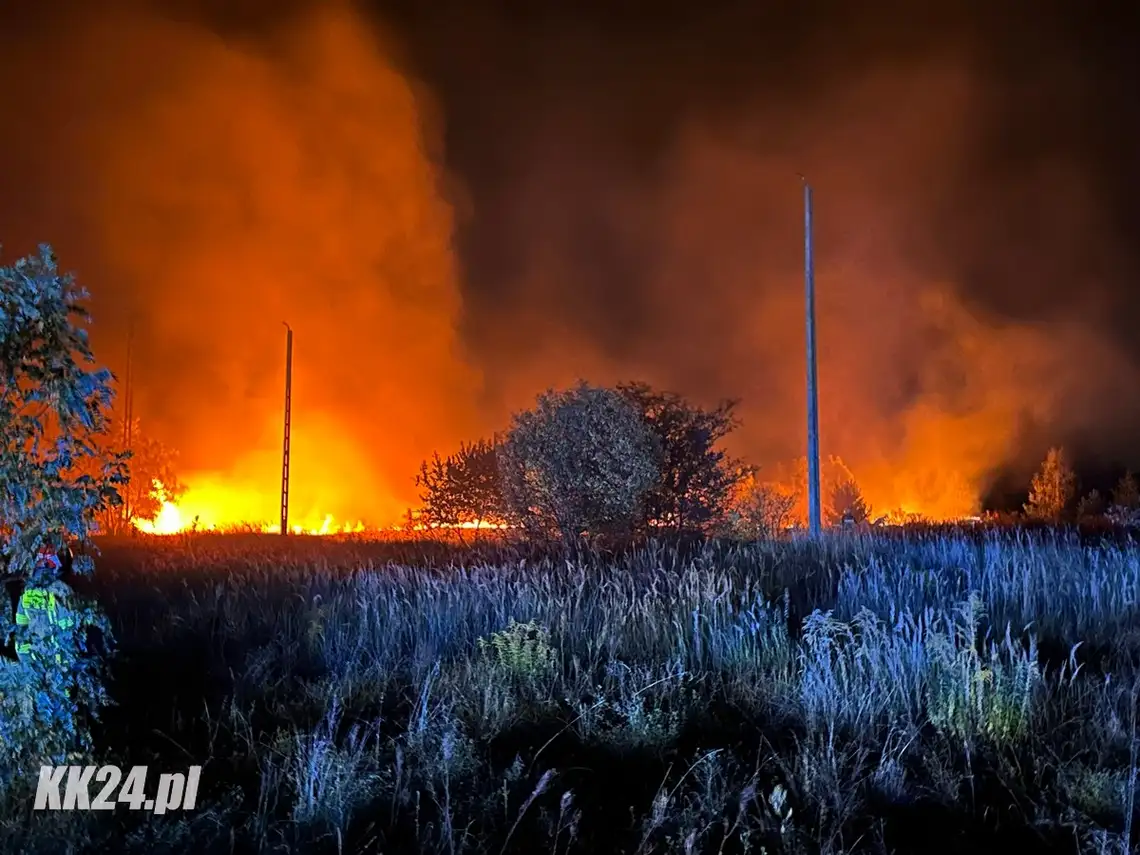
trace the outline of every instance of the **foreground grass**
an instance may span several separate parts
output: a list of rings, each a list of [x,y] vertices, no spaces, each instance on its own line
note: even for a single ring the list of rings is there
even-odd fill
[[[1127,545],[1088,545],[1057,535],[930,533],[902,537],[842,536],[824,543],[706,544],[685,550],[651,546],[618,555],[543,556],[518,550],[212,535],[105,545],[96,585],[121,644],[110,689],[117,702],[98,727],[96,763],[149,764],[163,772],[204,765],[197,810],[184,814],[32,814],[29,794],[8,794],[0,821],[0,852],[622,852],[626,853],[1059,852],[1124,853],[1135,838],[1140,658],[1140,550]]]

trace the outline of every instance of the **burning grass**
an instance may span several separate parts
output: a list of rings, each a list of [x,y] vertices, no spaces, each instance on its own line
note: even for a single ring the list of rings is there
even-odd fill
[[[544,555],[539,549],[501,544],[203,534],[106,543],[96,583],[122,644],[111,689],[117,700],[98,733],[101,759],[173,769],[204,763],[199,809],[188,816],[30,814],[24,801],[9,802],[0,831],[2,851],[275,852],[745,852],[756,853],[1002,851],[1124,852],[1134,833],[1140,679],[1140,552],[1130,543],[1083,543],[1068,534],[915,530],[834,536],[821,545],[793,542],[642,547],[619,554]]]

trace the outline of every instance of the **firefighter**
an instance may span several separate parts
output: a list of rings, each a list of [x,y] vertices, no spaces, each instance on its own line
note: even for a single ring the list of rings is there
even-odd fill
[[[54,656],[56,663],[63,664],[63,659],[57,648],[59,634],[70,631],[75,625],[71,603],[71,589],[58,580],[43,588],[25,588],[16,611],[16,657],[25,661],[37,655]]]
[[[16,606],[14,647],[10,647],[4,652],[18,659],[24,660],[37,655],[37,651],[46,652],[55,648],[58,633],[71,630],[74,625],[73,610],[71,606],[72,591],[65,583],[57,579],[46,586],[34,587],[23,586],[23,590],[19,592]],[[55,552],[45,548],[40,551],[37,561],[41,569],[48,569],[57,573],[63,568],[63,562]],[[54,656],[56,663],[62,663],[62,656],[57,651]]]

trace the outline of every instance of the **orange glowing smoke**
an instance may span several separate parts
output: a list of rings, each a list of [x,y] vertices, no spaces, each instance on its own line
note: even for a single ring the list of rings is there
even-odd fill
[[[870,508],[870,519],[892,524],[921,521],[948,522],[972,517],[976,513],[977,494],[950,476],[942,478],[930,474],[924,482],[922,469],[895,472],[868,470],[869,478],[854,470],[838,457],[832,456],[821,461],[820,474],[821,499],[827,513],[836,514],[842,509],[830,507],[836,491],[843,484],[854,483]],[[756,486],[764,486],[791,503],[789,522],[798,526],[807,526],[807,459],[801,458],[793,463],[774,467],[769,471],[761,471],[758,477],[747,479],[743,486],[745,494]]]
[[[73,86],[57,109],[69,115],[85,154],[62,152],[60,162],[81,163],[87,179],[73,204],[82,211],[91,258],[76,260],[98,301],[94,347],[122,377],[128,311],[134,322],[134,409],[159,441],[179,452],[179,478],[188,489],[151,527],[221,527],[246,524],[268,529],[279,519],[285,320],[295,330],[290,516],[303,530],[390,526],[416,499],[411,474],[432,451],[478,433],[473,414],[482,379],[461,352],[457,325],[462,305],[453,241],[454,225],[430,98],[392,62],[384,41],[347,3],[329,3],[279,18],[280,26],[256,39],[223,39],[203,28],[130,11],[84,16],[68,33]]]
[[[980,116],[989,112],[989,92],[968,61],[946,54],[903,67],[884,63],[806,97],[754,97],[739,108],[699,110],[675,133],[648,186],[624,174],[591,130],[602,123],[551,122],[524,162],[528,182],[516,205],[517,282],[506,305],[486,322],[504,344],[487,365],[508,388],[513,405],[526,405],[538,384],[568,385],[580,374],[600,384],[637,378],[713,405],[718,398],[740,398],[741,428],[726,439],[733,454],[765,468],[803,454],[805,438],[802,190],[796,172],[808,173],[816,189],[816,258],[821,454],[843,458],[876,513],[911,512],[937,521],[974,516],[999,471],[1036,465],[1042,429],[1055,437],[1106,434],[1094,421],[1115,389],[1135,386],[1134,374],[1097,329],[1094,283],[1081,278],[1068,285],[1064,312],[1048,318],[1031,308],[1053,250],[1080,256],[1099,239],[1089,199],[1075,179],[1048,169],[971,181]],[[975,224],[946,216],[942,205],[964,189],[999,212],[1028,192],[1047,201],[1051,252],[1001,259],[1005,281],[982,274],[977,282],[956,281],[967,269],[989,270],[1001,255],[1002,215],[974,237]],[[621,251],[622,264],[607,267],[594,253],[582,252],[573,227],[585,212]],[[1004,310],[995,310],[978,284],[1007,291]],[[573,322],[580,292],[595,300],[586,321]]]
[[[511,166],[500,195],[512,203],[488,216],[508,224],[516,252],[494,304],[463,306],[452,239],[455,219],[431,98],[401,70],[348,2],[312,3],[269,35],[225,38],[192,23],[105,4],[69,4],[67,23],[0,50],[0,84],[34,134],[9,134],[3,145],[25,147],[8,172],[36,177],[15,217],[33,239],[54,239],[95,295],[95,351],[122,376],[128,317],[135,319],[135,410],[179,456],[185,495],[139,527],[156,531],[250,523],[269,530],[279,518],[284,319],[296,329],[290,517],[305,529],[391,526],[415,500],[412,476],[423,458],[502,427],[505,411],[477,418],[482,379],[468,363],[455,327],[464,313],[502,410],[525,407],[545,387],[639,379],[697,398],[741,397],[743,427],[728,439],[733,454],[762,465],[795,458],[804,448],[801,170],[816,184],[821,452],[844,458],[876,514],[897,509],[939,519],[972,515],[996,467],[1025,455],[1025,423],[1063,431],[1088,426],[1112,391],[1136,385],[1104,343],[1068,315],[1054,324],[1013,322],[967,301],[943,256],[957,244],[928,239],[963,227],[928,215],[970,178],[970,156],[990,105],[968,62],[946,55],[911,66],[882,65],[807,99],[757,97],[738,110],[697,110],[674,134],[646,185],[609,159],[608,115],[576,115],[574,100],[534,119],[535,134],[503,135]],[[1078,188],[1049,174],[1015,172],[969,191],[992,195],[994,212],[1032,186],[1057,218],[1050,233],[1081,255],[1096,222]],[[629,253],[630,288],[602,277],[606,253],[582,252],[582,214]],[[1012,286],[1029,289],[1046,261],[1020,257]],[[1072,293],[1096,290],[1080,280]]]

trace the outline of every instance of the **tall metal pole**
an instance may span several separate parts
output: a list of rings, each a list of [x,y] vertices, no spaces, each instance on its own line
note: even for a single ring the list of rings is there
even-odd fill
[[[291,407],[291,383],[293,332],[286,322],[287,336],[284,411],[284,428],[282,474],[280,532],[283,536],[288,534],[288,514],[290,459]]]
[[[815,285],[814,281],[812,188],[805,178],[803,182],[804,190],[806,338],[807,364],[807,433],[809,533],[812,538],[818,538],[821,533],[821,505],[817,371],[815,310]]]

